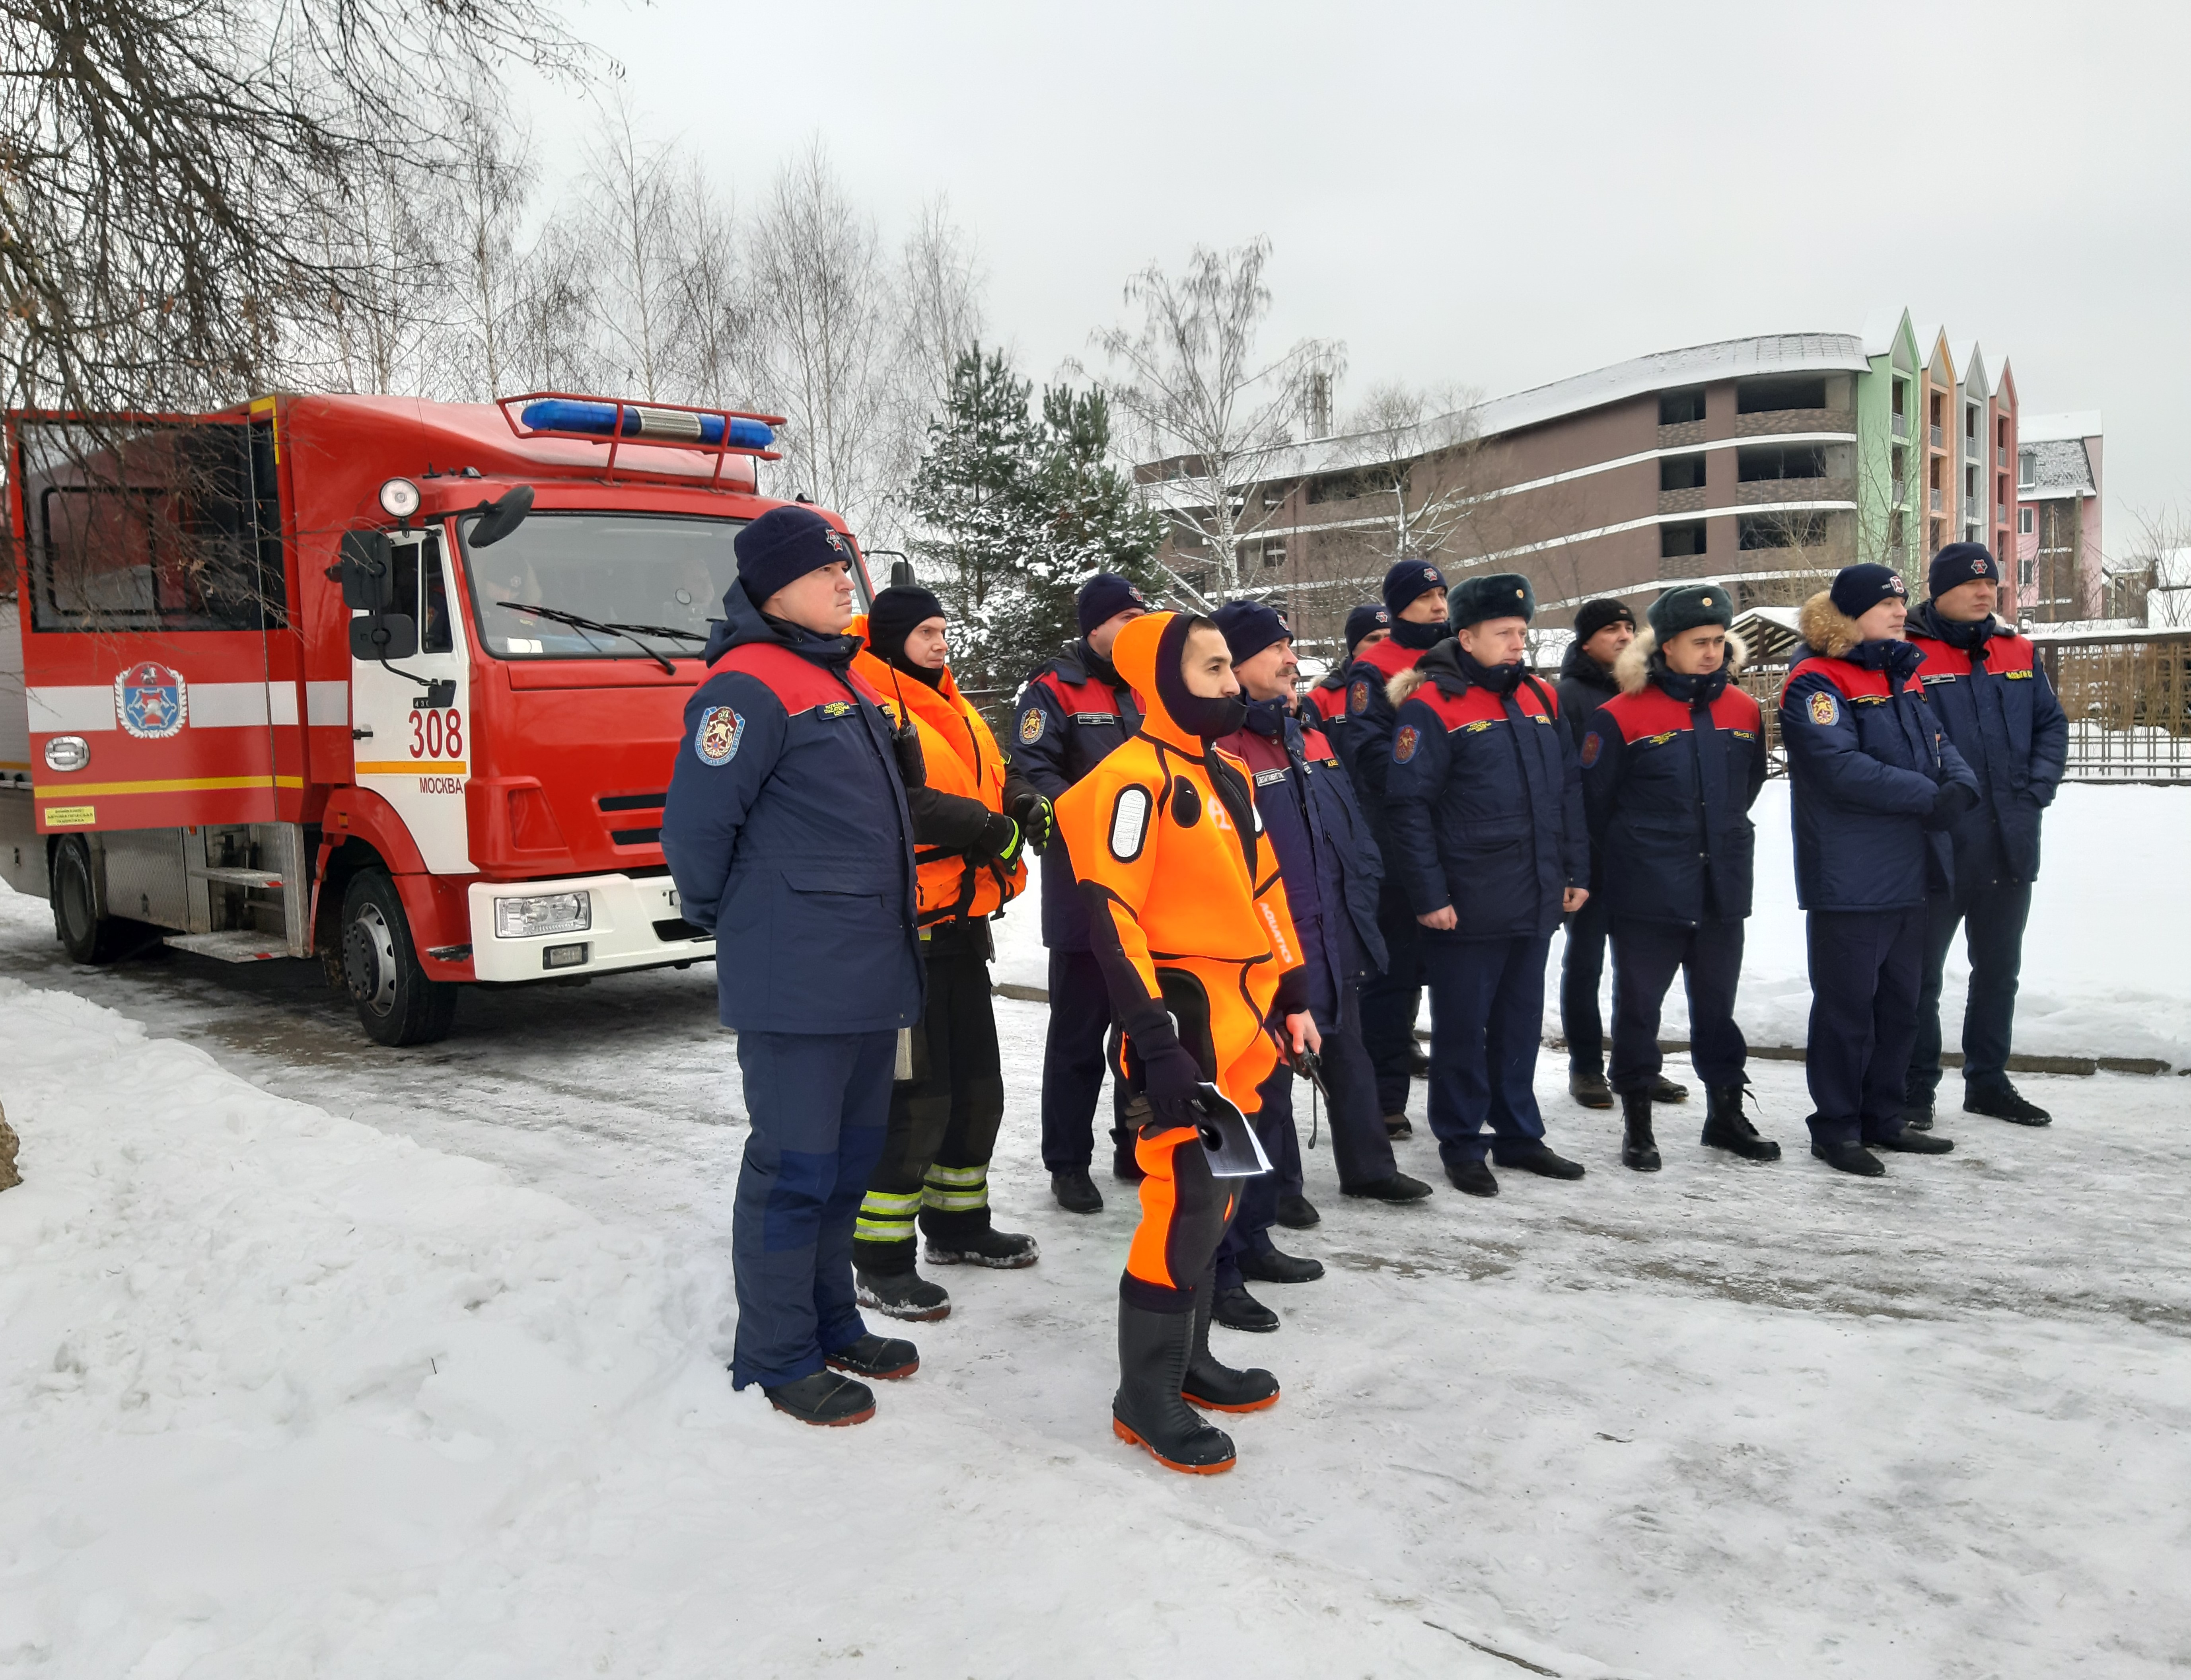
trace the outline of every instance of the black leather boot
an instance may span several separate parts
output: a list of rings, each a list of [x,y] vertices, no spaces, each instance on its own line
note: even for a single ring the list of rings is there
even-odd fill
[[[1216,1360],[1209,1349],[1209,1333],[1215,1291],[1214,1265],[1198,1286],[1192,1348],[1181,1392],[1184,1399],[1200,1409],[1244,1413],[1275,1405],[1281,1392],[1278,1381],[1272,1373],[1261,1369],[1234,1370]]]
[[[1624,1121],[1624,1136],[1621,1152],[1623,1165],[1642,1173],[1659,1171],[1662,1164],[1653,1132],[1652,1118],[1653,1097],[1649,1090],[1625,1091],[1619,1094]]]
[[[1774,1141],[1762,1138],[1743,1111],[1745,1085],[1712,1086],[1708,1089],[1708,1111],[1700,1141],[1704,1145],[1727,1149],[1744,1158],[1761,1161],[1778,1160],[1781,1155],[1780,1146]]]
[[[1141,1446],[1166,1467],[1188,1474],[1218,1474],[1233,1467],[1237,1455],[1226,1433],[1204,1422],[1185,1402],[1181,1392],[1197,1340],[1198,1312],[1157,1313],[1120,1301],[1118,1338],[1121,1381],[1113,1404],[1114,1434],[1129,1444]]]

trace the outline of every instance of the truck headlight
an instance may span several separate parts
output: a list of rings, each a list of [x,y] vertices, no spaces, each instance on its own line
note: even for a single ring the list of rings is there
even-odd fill
[[[583,891],[521,897],[498,897],[493,901],[497,937],[518,938],[588,931],[590,927],[590,894]]]

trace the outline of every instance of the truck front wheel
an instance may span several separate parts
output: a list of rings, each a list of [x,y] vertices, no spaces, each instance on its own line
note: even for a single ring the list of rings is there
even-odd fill
[[[372,868],[360,872],[350,880],[343,899],[342,962],[344,980],[367,1034],[382,1045],[401,1046],[434,1042],[446,1037],[452,1022],[458,987],[428,978],[418,960],[403,908],[393,880],[384,869]]]
[[[58,841],[50,863],[50,898],[57,937],[71,960],[79,964],[104,965],[131,952],[151,932],[143,924],[100,914],[88,846],[80,836],[67,836]]]

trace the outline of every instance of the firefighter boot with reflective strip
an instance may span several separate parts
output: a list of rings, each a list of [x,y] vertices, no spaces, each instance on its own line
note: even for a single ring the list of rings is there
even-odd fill
[[[1274,1405],[1281,1395],[1279,1384],[1272,1374],[1262,1369],[1235,1370],[1219,1362],[1209,1351],[1209,1335],[1216,1288],[1214,1265],[1203,1279],[1196,1291],[1195,1327],[1192,1353],[1181,1392],[1183,1399],[1201,1409],[1238,1413],[1258,1410]]]
[[[926,1257],[932,1265],[969,1264],[999,1269],[1016,1269],[1036,1263],[1039,1249],[1032,1236],[997,1231],[990,1222],[985,1165],[959,1168],[930,1165],[925,1175],[919,1226],[927,1237]]]
[[[1166,1467],[1188,1474],[1215,1474],[1231,1470],[1237,1460],[1232,1444],[1226,1433],[1204,1422],[1183,1400],[1181,1387],[1193,1353],[1197,1331],[1197,1312],[1158,1313],[1121,1301],[1118,1335],[1121,1381],[1113,1403],[1114,1434],[1128,1444],[1141,1446]]]

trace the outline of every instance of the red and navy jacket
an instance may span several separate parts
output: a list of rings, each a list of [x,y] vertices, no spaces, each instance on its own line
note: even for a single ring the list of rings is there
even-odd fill
[[[663,814],[662,842],[686,919],[715,934],[721,1022],[740,1030],[822,1034],[893,1030],[919,1022],[924,1007],[912,827],[886,723],[873,693],[850,669],[857,639],[817,635],[765,619],[734,582],[706,652],[712,672],[691,698]]]
[[[1474,939],[1547,937],[1561,920],[1563,890],[1588,884],[1590,854],[1575,749],[1551,690],[1519,666],[1486,669],[1449,639],[1421,657],[1420,684],[1398,705],[1387,768],[1387,812],[1392,839],[1386,861],[1418,916],[1452,905],[1458,920],[1452,934],[1426,931],[1425,937]]]
[[[1016,703],[1014,738],[1009,744],[1013,766],[1045,796],[1054,800],[1081,779],[1139,727],[1141,713],[1130,686],[1107,662],[1097,659],[1084,639],[1029,676]],[[1092,948],[1087,912],[1081,902],[1066,844],[1061,836],[1047,846],[1041,857],[1042,935],[1044,946],[1053,949],[1083,952]]]
[[[1798,898],[1805,909],[1833,912],[1882,911],[1921,907],[1929,893],[1948,891],[1953,881],[1949,837],[1927,827],[1940,788],[1952,780],[1976,786],[1972,772],[1939,728],[1915,675],[1923,656],[1907,641],[1876,641],[1853,645],[1841,658],[1821,657],[1801,648],[1782,690],[1779,725],[1790,771]]]
[[[1616,694],[1590,715],[1579,753],[1586,815],[1594,841],[1605,906],[1613,916],[1693,926],[1705,920],[1746,919],[1752,906],[1755,834],[1748,813],[1766,779],[1767,759],[1760,706],[1733,682],[1726,668],[1701,677],[1672,673],[1654,651],[1640,687]]]
[[[1322,960],[1337,985],[1381,972],[1388,959],[1376,916],[1384,865],[1342,767],[1325,736],[1276,701],[1249,703],[1248,726],[1216,743],[1249,766],[1258,814],[1278,860],[1291,914],[1307,960]]]
[[[1391,849],[1386,800],[1387,772],[1397,714],[1387,692],[1391,680],[1415,667],[1426,651],[1403,646],[1397,637],[1403,625],[1395,624],[1395,635],[1360,651],[1346,671],[1346,722],[1335,739],[1377,843],[1389,853]]]
[[[2040,812],[2052,802],[2066,766],[2068,721],[2029,640],[1990,617],[1978,624],[1964,624],[1942,618],[1929,601],[1910,612],[1905,634],[1924,658],[1918,673],[1932,713],[1977,777],[1982,801],[1952,832],[1955,877],[1959,888],[2035,880],[2040,865]]]
[[[1311,688],[1306,698],[1316,715],[1327,726],[1345,716],[1347,704],[1346,672],[1342,669],[1334,669]]]

